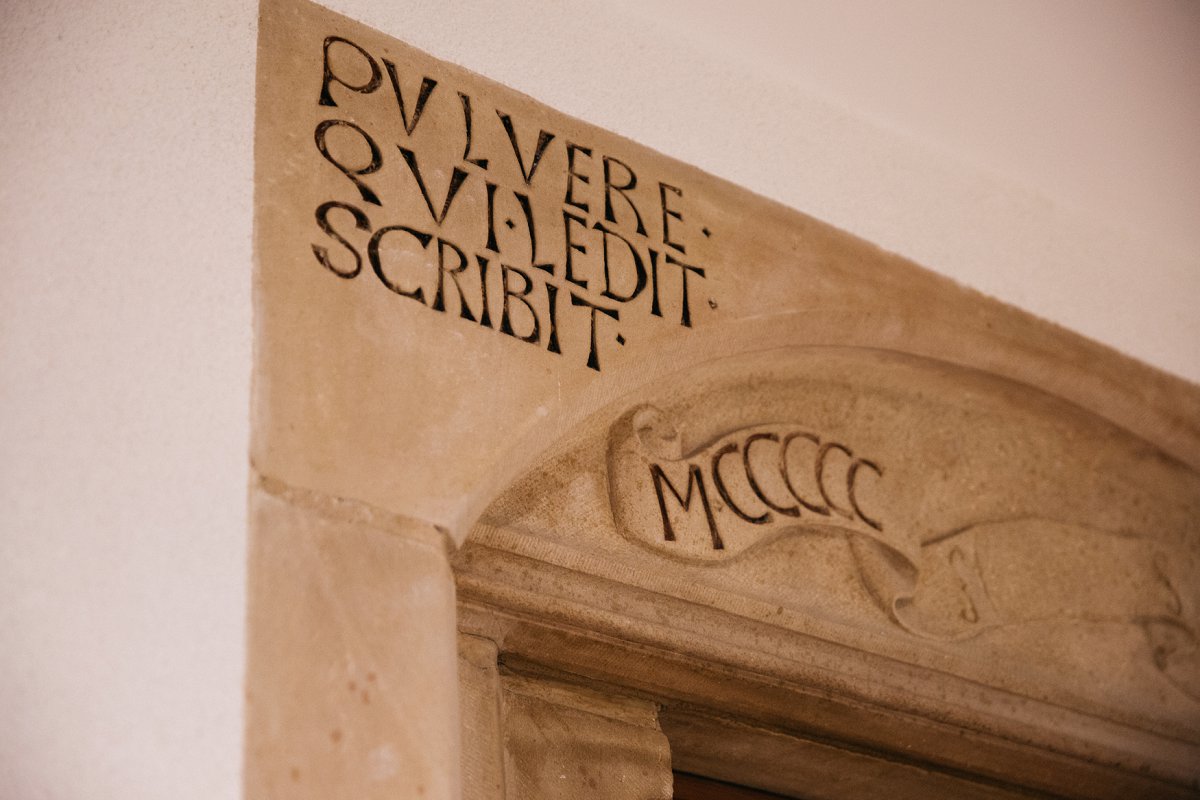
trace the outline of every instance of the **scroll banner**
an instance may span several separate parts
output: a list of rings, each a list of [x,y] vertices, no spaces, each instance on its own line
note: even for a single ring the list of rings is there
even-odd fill
[[[944,641],[965,640],[997,627],[1047,621],[1071,621],[1140,626],[1156,667],[1183,692],[1200,701],[1200,647],[1171,571],[1188,562],[1187,555],[1140,536],[1027,514],[1001,516],[942,531],[923,531],[890,500],[899,485],[876,454],[860,452],[849,443],[791,423],[767,424],[738,428],[684,452],[681,432],[662,410],[644,405],[623,416],[613,428],[608,457],[610,499],[618,529],[634,542],[677,560],[717,566],[787,535],[821,532],[846,535],[863,583],[881,609],[899,626],[917,636]]]

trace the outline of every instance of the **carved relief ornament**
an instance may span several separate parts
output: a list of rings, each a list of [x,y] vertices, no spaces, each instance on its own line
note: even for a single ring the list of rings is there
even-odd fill
[[[1028,390],[1025,407],[981,393],[966,408],[954,408],[954,401],[905,389],[907,406],[896,402],[896,387],[840,386],[815,381],[810,386],[789,382],[766,393],[809,390],[822,410],[806,414],[803,403],[784,402],[796,410],[793,417],[757,417],[752,403],[740,408],[694,400],[682,414],[649,403],[635,405],[612,425],[608,448],[608,488],[616,529],[629,540],[668,559],[717,569],[789,536],[832,535],[846,537],[861,581],[880,609],[898,627],[921,638],[953,643],[1002,627],[1047,622],[1134,626],[1144,633],[1147,657],[1178,690],[1200,701],[1200,655],[1196,634],[1195,508],[1200,507],[1200,486],[1191,470],[1159,460],[1152,465],[1171,474],[1166,485],[1130,484],[1120,474],[1146,473],[1146,454],[1137,442],[1075,408],[1067,424],[1046,415],[1054,404]],[[795,579],[801,582],[812,565],[795,564]]]

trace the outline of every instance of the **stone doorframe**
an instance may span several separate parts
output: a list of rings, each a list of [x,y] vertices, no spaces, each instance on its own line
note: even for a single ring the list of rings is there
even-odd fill
[[[639,776],[638,800],[669,791],[670,765],[737,782],[820,797],[854,797],[881,785],[898,796],[1000,797],[1036,793],[1073,797],[1195,797],[1200,776],[1200,567],[1200,389],[939,277],[834,228],[589,125],[302,0],[263,0],[260,31],[256,167],[256,317],[245,788],[248,797],[618,797],[613,778]],[[522,754],[582,736],[564,751],[591,755],[554,793]],[[587,769],[602,757],[626,765],[614,773]],[[529,730],[558,731],[555,741],[522,738]]]
[[[1145,452],[1119,467],[1122,432],[1028,386],[899,354],[837,347],[754,352],[663,376],[593,416],[492,502],[454,557],[460,631],[474,638],[471,675],[489,669],[649,702],[656,711],[675,768],[800,797],[1016,797],[1032,792],[1065,797],[1191,796],[1195,690],[1184,610],[1195,563],[1181,551],[1158,550],[1119,509],[1147,503],[1115,488],[1114,477],[1156,484],[1159,502],[1180,502],[1173,524],[1182,537],[1195,533],[1194,472],[1175,463],[1153,479]],[[907,513],[878,491],[887,477],[925,463],[951,464],[970,478],[901,489],[922,498],[906,523],[930,532],[911,555],[889,530],[891,521]],[[788,419],[825,433],[821,446],[797,435],[811,458],[843,450],[807,479],[779,479],[772,471],[787,468]],[[804,524],[778,510],[784,490],[803,484],[792,503],[830,506]],[[506,740],[506,732],[467,719],[472,749]],[[953,456],[932,452],[924,431],[936,424],[953,431]],[[868,463],[873,491],[860,487],[832,484]],[[925,423],[894,427],[935,397]],[[883,412],[891,415],[876,438],[862,435]],[[964,394],[970,401],[962,419],[952,409]],[[1097,692],[1070,685],[1087,674]],[[855,434],[832,421],[850,415]],[[1142,547],[1157,551],[1140,568]],[[995,458],[969,453],[996,447]]]

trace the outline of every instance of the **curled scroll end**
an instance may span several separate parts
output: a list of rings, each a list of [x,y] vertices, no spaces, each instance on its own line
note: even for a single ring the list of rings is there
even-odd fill
[[[666,414],[656,407],[647,405],[637,409],[632,415],[632,427],[639,441],[647,453],[664,460],[678,461],[683,457],[682,448],[682,439],[677,428],[668,418]]]
[[[895,623],[909,633],[922,638],[940,640],[944,637],[937,636],[928,632],[925,625],[920,624],[916,619],[917,611],[911,596],[901,596],[893,599],[888,610],[889,615]]]
[[[1142,626],[1156,666],[1179,690],[1195,701],[1200,702],[1200,643],[1193,632],[1178,621],[1164,618],[1142,619]]]
[[[914,623],[915,608],[913,602],[918,576],[918,566],[901,553],[883,546],[880,542],[864,536],[850,535],[849,540],[850,548],[857,561],[860,580],[879,607],[898,625],[911,633],[926,637],[923,626]]]
[[[889,597],[886,607],[894,622],[911,634],[925,639],[941,641],[964,641],[1004,623],[1001,616],[990,598],[977,562],[972,539],[959,536],[945,542],[942,557],[935,558],[926,550],[921,568],[912,561],[907,582]]]

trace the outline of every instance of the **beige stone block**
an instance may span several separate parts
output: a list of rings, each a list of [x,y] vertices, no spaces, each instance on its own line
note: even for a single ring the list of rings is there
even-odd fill
[[[595,691],[541,679],[507,676],[503,682],[502,696],[507,800],[670,800],[672,780],[669,744],[657,725],[656,707],[651,703],[612,696]]]
[[[456,800],[459,796],[459,746],[454,591],[441,534],[429,529],[365,513],[348,514],[346,505],[310,503],[258,489],[252,493],[245,785],[246,797],[255,800],[353,798]]]
[[[295,485],[365,502],[445,526],[460,542],[483,507],[593,413],[667,375],[685,385],[690,372],[723,358],[818,347],[907,354],[1033,386],[1103,415],[1176,459],[1200,464],[1200,396],[1182,382],[960,286],[837,229],[553,109],[304,0],[265,0],[261,7],[256,129],[256,356],[253,458],[259,472]]]
[[[504,763],[501,715],[501,694],[497,648],[493,642],[478,636],[459,634],[459,679],[462,726],[462,768],[463,800],[504,800]]]

